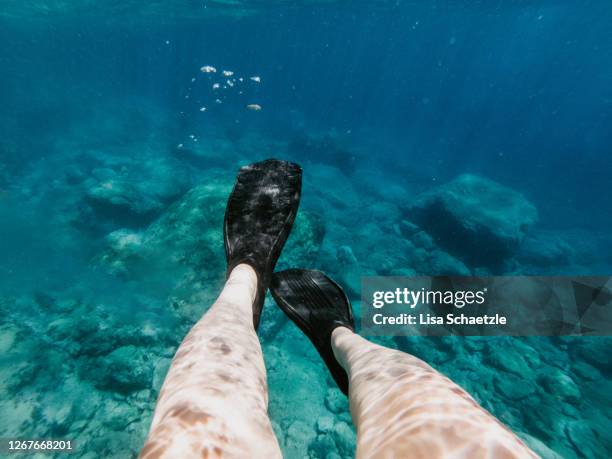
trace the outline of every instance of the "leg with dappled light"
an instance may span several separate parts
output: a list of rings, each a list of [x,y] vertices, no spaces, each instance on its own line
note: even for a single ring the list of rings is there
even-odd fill
[[[490,458],[530,458],[537,457],[516,435],[483,408],[464,390],[421,360],[409,354],[380,346],[370,342],[344,327],[337,327],[332,334],[332,345],[334,354],[349,376],[349,395],[351,412],[357,431],[357,458]]]
[[[221,295],[210,309],[190,331],[177,350],[159,395],[150,432],[140,457],[144,459],[189,457],[206,458],[224,457],[231,458],[281,458],[281,452],[267,413],[268,398],[265,368],[260,344],[254,327],[252,306],[257,292],[257,275],[250,266],[242,264],[233,269]]]

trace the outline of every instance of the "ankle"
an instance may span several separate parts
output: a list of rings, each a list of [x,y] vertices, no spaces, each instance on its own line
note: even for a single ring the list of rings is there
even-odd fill
[[[254,268],[250,264],[244,263],[240,263],[232,269],[229,275],[229,278],[235,276],[243,281],[253,282],[257,282],[257,274]]]
[[[332,331],[331,338],[331,345],[334,356],[340,365],[346,370],[346,357],[348,353],[348,342],[350,338],[355,333],[350,329],[343,326],[338,326]]]
[[[232,269],[229,274],[226,286],[235,286],[248,293],[250,300],[250,304],[254,301],[257,293],[258,283],[258,277],[254,268],[248,264],[242,263]]]
[[[355,333],[352,330],[345,326],[339,326],[335,328],[332,331],[331,335],[332,343],[336,342],[342,339],[342,337],[347,336],[347,334],[351,334]]]

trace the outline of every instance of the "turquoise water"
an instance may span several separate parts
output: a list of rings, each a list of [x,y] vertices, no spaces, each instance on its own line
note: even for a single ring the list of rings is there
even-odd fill
[[[320,267],[345,286],[358,311],[360,275],[467,274],[609,274],[612,270],[612,207],[609,203],[612,136],[612,4],[606,1],[427,2],[241,1],[178,2],[46,1],[5,1],[0,10],[0,401],[0,437],[75,439],[78,457],[135,457],[145,439],[155,400],[172,355],[189,327],[206,311],[223,284],[225,265],[221,227],[225,203],[238,167],[263,158],[279,157],[299,162],[304,170],[303,201],[294,230],[278,267]],[[607,457],[612,449],[612,364],[609,338],[380,338],[381,343],[413,353],[451,377],[545,457]],[[353,458],[355,439],[347,404],[309,343],[268,298],[260,329],[270,385],[270,416],[286,458]],[[477,212],[495,213],[518,239],[507,247],[498,227],[475,247],[453,243],[454,228],[416,221],[412,206],[423,193],[435,193],[461,175],[493,183],[477,196]],[[491,188],[538,213],[535,219],[492,196]],[[454,225],[465,223],[473,216],[465,213]]]

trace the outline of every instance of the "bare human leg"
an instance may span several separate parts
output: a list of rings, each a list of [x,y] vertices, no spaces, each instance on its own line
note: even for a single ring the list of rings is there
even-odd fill
[[[225,287],[215,303],[190,331],[176,353],[159,395],[149,436],[140,456],[147,459],[163,458],[281,458],[281,452],[267,415],[268,397],[265,368],[260,344],[256,333],[269,283],[276,263],[293,225],[301,195],[301,168],[298,164],[272,159],[243,166],[239,171],[227,204],[223,227],[224,244],[229,275]]]
[[[464,390],[421,360],[409,354],[377,345],[366,340],[345,327],[338,327],[332,331],[332,348],[337,360],[349,375],[349,395],[351,412],[357,431],[357,458],[497,458],[531,458],[538,457],[513,433],[483,408]]]
[[[232,270],[224,289],[214,304],[191,330],[177,350],[159,395],[150,432],[140,455],[142,459],[165,458],[246,458],[281,458],[281,452],[267,413],[268,399],[265,368],[260,344],[253,323],[253,304],[257,290],[257,275],[249,265],[241,264]]]

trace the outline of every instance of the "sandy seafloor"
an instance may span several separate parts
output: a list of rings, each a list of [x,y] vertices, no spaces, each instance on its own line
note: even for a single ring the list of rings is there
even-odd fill
[[[322,54],[300,69],[298,60],[283,63],[290,50],[273,63],[224,57],[224,45],[194,50],[176,25],[160,34],[146,30],[139,35],[127,26],[96,25],[91,17],[79,24],[52,16],[83,13],[30,6],[42,14],[24,29],[17,23],[23,12],[13,4],[4,16],[2,67],[4,104],[0,115],[0,437],[75,439],[75,458],[135,457],[144,441],[158,392],[171,359],[184,334],[214,300],[225,278],[222,225],[225,203],[238,167],[260,159],[278,157],[299,162],[304,169],[303,200],[295,227],[278,266],[322,268],[345,287],[359,316],[359,280],[361,275],[506,274],[610,274],[612,265],[611,213],[602,194],[609,165],[609,133],[604,116],[610,113],[610,88],[604,86],[596,99],[593,94],[551,102],[565,93],[561,83],[553,90],[540,70],[533,82],[521,72],[533,71],[532,62],[511,64],[521,84],[514,93],[506,86],[505,107],[516,99],[542,97],[538,103],[512,106],[513,114],[531,112],[532,120],[496,117],[500,100],[458,108],[469,96],[449,97],[453,83],[469,93],[470,78],[439,80],[445,93],[436,97],[435,87],[409,97],[397,88],[411,73],[373,78],[368,65],[391,64],[367,59],[366,50],[337,44],[337,57],[352,49],[337,71],[353,71],[340,87],[333,70],[322,70],[332,88],[316,78]],[[529,338],[379,338],[377,342],[415,354],[462,386],[545,458],[607,457],[612,449],[612,363],[609,338]],[[345,398],[335,386],[311,345],[268,298],[260,329],[268,374],[271,420],[286,458],[353,458],[356,437]],[[482,210],[521,234],[521,242],[495,263],[496,245],[481,247],[478,260],[448,244],[448,234],[430,234],[412,220],[411,206],[424,194],[467,174],[458,180],[485,180],[488,186],[478,199]],[[198,70],[206,64],[231,67],[246,78],[261,74],[262,84],[251,81],[244,98],[226,92],[219,105],[210,94],[211,77]],[[548,5],[528,5],[514,16],[540,21],[558,14],[565,26],[587,26]],[[500,190],[521,208],[538,209],[534,219],[487,198],[490,190]],[[442,42],[449,47],[478,39],[456,24]],[[465,72],[477,79],[480,73],[455,57],[447,72]],[[559,126],[538,116],[548,109],[561,111]],[[491,124],[467,128],[461,120],[490,117]],[[222,21],[247,21],[245,26],[267,24],[264,19],[245,19],[240,15]],[[395,101],[417,107],[412,115],[393,109]],[[283,72],[300,80],[279,91]],[[239,47],[235,36],[225,43],[228,56]],[[413,60],[412,65],[440,67],[440,61]],[[264,105],[261,112],[245,110],[246,100]],[[584,49],[598,41],[595,35],[581,37]],[[270,45],[280,28],[259,39]],[[142,55],[150,52],[156,62],[146,67]],[[395,85],[396,95],[383,95],[390,81]],[[438,111],[454,119],[439,124]],[[109,44],[93,41],[102,31]],[[611,55],[602,52],[600,63],[602,69]],[[223,33],[214,27],[211,33],[216,40]],[[368,79],[369,87],[359,86],[360,77]],[[421,84],[429,78],[411,75]],[[542,148],[548,135],[550,150]],[[137,60],[141,68],[127,68]],[[583,75],[584,92],[590,83]]]

